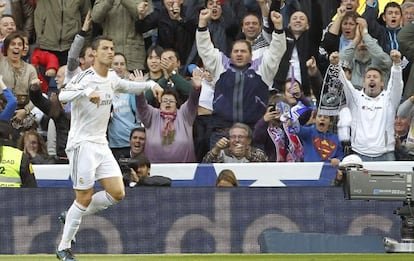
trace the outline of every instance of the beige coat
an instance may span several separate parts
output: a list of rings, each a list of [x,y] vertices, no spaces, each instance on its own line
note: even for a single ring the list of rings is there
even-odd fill
[[[3,75],[3,80],[6,86],[11,90],[18,100],[18,108],[21,108],[22,104],[29,104],[29,87],[32,80],[37,79],[37,74],[36,70],[32,65],[22,61],[22,67],[18,69],[13,68],[9,63],[7,58],[0,54],[0,75]],[[34,105],[30,105],[27,109],[31,109]],[[25,101],[21,100],[25,97]]]
[[[92,10],[92,20],[102,26],[103,31],[103,35],[111,37],[114,41],[115,51],[123,53],[127,59],[127,70],[139,69],[143,69],[145,60],[145,51],[144,40],[142,34],[136,32],[135,27],[135,22],[138,18],[137,9],[137,4],[144,0],[96,0]]]

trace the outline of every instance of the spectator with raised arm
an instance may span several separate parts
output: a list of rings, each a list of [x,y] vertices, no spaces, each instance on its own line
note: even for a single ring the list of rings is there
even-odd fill
[[[364,76],[367,68],[371,67],[375,67],[380,70],[385,84],[387,83],[392,63],[389,54],[385,53],[374,38],[368,33],[368,26],[366,20],[362,18],[357,18],[357,27],[355,36],[351,43],[349,44],[339,52],[341,62],[351,70],[351,83],[356,89],[361,90],[364,84]]]
[[[158,36],[156,44],[164,48],[171,48],[177,51],[179,57],[184,64],[189,56],[194,42],[194,36],[197,24],[196,14],[187,12],[187,7],[183,5],[184,0],[163,0],[162,6],[158,7],[154,7],[152,13],[150,3],[143,2],[138,6],[139,20],[137,20],[135,28],[138,32],[143,33],[155,28],[158,28]]]
[[[301,162],[303,159],[303,147],[299,138],[291,129],[289,125],[289,118],[291,114],[291,107],[288,102],[287,97],[279,94],[276,94],[270,98],[269,105],[263,117],[256,123],[253,134],[253,141],[258,147],[263,149],[271,162]]]
[[[81,29],[75,36],[68,52],[67,61],[67,67],[65,71],[65,77],[63,83],[65,84],[71,81],[74,75],[89,68],[93,64],[94,58],[91,46],[86,43],[85,39],[90,31],[92,23],[91,15],[91,11],[89,10],[86,15],[85,19],[82,25]]]
[[[178,101],[179,105],[186,101],[192,88],[191,81],[187,80],[184,75],[180,73],[180,69],[181,61],[178,52],[173,49],[167,48],[161,51],[160,58],[160,67],[162,71],[162,77],[157,80],[157,82],[164,90],[170,89],[174,89],[178,95]],[[159,102],[147,91],[146,96],[148,102],[155,107],[159,107],[160,106]]]
[[[395,160],[394,149],[395,151],[394,123],[395,117],[401,98],[403,87],[401,61],[401,56],[400,52],[396,50],[392,50],[390,54],[393,64],[391,71],[391,76],[385,89],[385,83],[384,74],[381,69],[374,67],[368,67],[364,75],[363,84],[363,89],[359,90],[347,79],[343,70],[340,71],[339,78],[343,85],[348,107],[352,116],[351,131],[351,142],[352,150],[360,156],[365,161],[390,161]],[[340,61],[337,52],[331,55],[331,61],[336,64]]]
[[[30,99],[36,107],[38,107],[43,113],[49,117],[54,124],[53,125],[49,124],[48,135],[48,147],[51,149],[50,143],[54,143],[54,147],[53,154],[56,163],[68,163],[67,156],[65,150],[66,145],[69,131],[70,127],[70,112],[65,111],[64,107],[60,101],[59,102],[58,94],[52,93],[49,99],[43,96],[41,91],[40,82],[38,79],[31,82],[29,91]],[[63,75],[64,67],[58,70],[59,75]],[[58,80],[58,89],[60,92],[61,86],[61,80]],[[51,132],[55,134],[53,139],[50,135]]]
[[[349,44],[351,43],[355,36],[357,27],[357,19],[360,15],[354,11],[346,11],[346,7],[342,4],[337,10],[337,17],[331,25],[328,30],[325,34],[321,42],[319,51],[321,55],[320,58],[320,62],[319,62],[321,70],[325,70],[329,64],[329,56],[332,52],[339,51],[343,49]]]
[[[177,104],[178,100],[178,96],[174,89],[165,89],[160,99],[160,108],[155,108],[147,103],[143,94],[137,95],[137,110],[142,122],[146,129],[146,135],[145,154],[152,163],[174,163],[195,162],[195,158],[193,138],[193,124],[196,116],[201,86],[201,76],[193,76],[192,81],[193,89],[190,93],[188,100],[180,106]]]
[[[317,57],[322,33],[322,21],[320,4],[316,1],[312,1],[311,4],[310,17],[302,11],[295,11],[290,17],[288,28],[286,30],[286,41],[287,49],[283,56],[275,78],[275,88],[281,90],[287,78],[294,78],[303,86],[301,87],[306,97],[311,95],[311,89],[307,73],[306,61],[312,57]]]
[[[224,55],[219,49],[215,48],[210,38],[210,34],[207,26],[208,22],[211,18],[211,10],[205,9],[200,11],[199,20],[199,27],[196,33],[196,37],[198,52],[203,61],[205,68],[212,74],[215,87],[212,118],[211,123],[212,135],[210,141],[210,148],[212,148],[218,139],[228,134],[228,130],[234,123],[239,122],[245,123],[253,128],[255,124],[264,113],[266,109],[269,95],[269,89],[272,85],[274,76],[279,66],[280,61],[286,48],[286,41],[283,29],[283,23],[281,14],[274,11],[271,14],[271,19],[274,25],[275,30],[272,34],[272,40],[268,48],[261,57],[252,61],[252,55],[251,46],[249,42],[245,40],[238,40],[234,42],[231,53],[230,58]]]
[[[67,0],[63,1],[49,0],[36,1],[36,8],[34,12],[34,23],[36,34],[36,42],[41,49],[49,51],[55,54],[58,58],[60,66],[65,65],[67,62],[68,51],[75,36],[80,30],[87,13],[91,8],[91,1],[87,0]]]
[[[414,60],[414,19],[412,21],[406,24],[401,30],[398,35],[398,40],[400,47],[401,53],[412,63]],[[403,100],[407,99],[414,95],[414,66],[411,66],[408,78],[405,85],[403,95]]]
[[[368,26],[368,31],[370,35],[378,40],[378,44],[381,46],[385,53],[389,53],[393,49],[399,50],[399,44],[397,38],[398,33],[401,29],[402,17],[402,12],[401,8],[399,4],[395,2],[388,2],[385,6],[384,11],[381,15],[380,19],[383,19],[384,25],[380,24],[377,20],[379,13],[379,4],[378,0],[366,0],[366,8],[362,18],[366,19]]]
[[[95,0],[94,3],[91,15],[93,21],[101,26],[103,30],[103,35],[110,35],[114,40],[116,52],[123,53],[128,61],[127,68],[130,71],[137,69],[143,69],[145,61],[145,50],[143,34],[136,31],[134,25],[139,16],[137,10],[138,4],[147,1],[141,0],[124,0],[120,1],[108,0]]]
[[[13,32],[6,37],[3,48],[4,54],[0,54],[0,75],[3,75],[3,80],[5,84],[13,93],[16,96],[18,104],[13,119],[16,123],[22,124],[24,120],[34,107],[29,98],[29,86],[32,80],[37,79],[37,73],[35,68],[31,65],[23,61],[22,58],[24,43],[23,35],[18,32]]]

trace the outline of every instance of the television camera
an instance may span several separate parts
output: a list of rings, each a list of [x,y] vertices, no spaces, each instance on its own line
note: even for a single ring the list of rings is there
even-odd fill
[[[381,200],[402,201],[403,205],[395,210],[393,213],[401,217],[401,227],[400,231],[401,237],[401,242],[385,236],[383,241],[386,252],[414,252],[414,198],[412,194],[414,170],[410,172],[399,172],[381,171],[367,170],[357,167],[347,167],[342,170],[346,179],[344,183],[344,194],[346,199],[353,200]]]
[[[138,159],[132,158],[121,158],[117,160],[120,167],[123,177],[129,177],[131,174],[131,168],[135,170],[138,168],[139,163]]]

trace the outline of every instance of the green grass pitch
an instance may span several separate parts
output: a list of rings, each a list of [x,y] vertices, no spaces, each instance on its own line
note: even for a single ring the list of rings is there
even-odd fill
[[[151,254],[147,255],[113,255],[107,254],[103,255],[87,254],[80,254],[75,257],[80,261],[154,261],[158,260],[165,261],[237,261],[251,260],[266,261],[272,261],[276,260],[291,261],[303,261],[301,260],[310,261],[360,261],[409,261],[414,260],[414,254],[398,254],[392,253],[394,254],[169,254],[155,255]],[[48,255],[35,254],[31,255],[0,255],[0,261],[7,261],[11,260],[16,261],[48,261],[57,260],[55,255]]]

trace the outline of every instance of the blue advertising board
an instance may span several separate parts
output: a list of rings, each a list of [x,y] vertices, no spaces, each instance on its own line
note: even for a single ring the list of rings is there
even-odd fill
[[[97,214],[84,217],[77,238],[77,242],[73,247],[75,253],[203,253],[260,253],[260,239],[265,231],[316,233],[325,233],[339,235],[377,235],[399,239],[400,218],[392,212],[403,203],[395,202],[344,200],[341,188],[323,187],[250,188],[246,187],[232,188],[192,187],[142,187],[126,189],[126,199],[119,204]],[[68,188],[9,189],[1,188],[0,193],[1,200],[0,205],[0,254],[53,253],[60,239],[62,226],[57,219],[58,214],[72,204],[74,196],[73,190]]]

